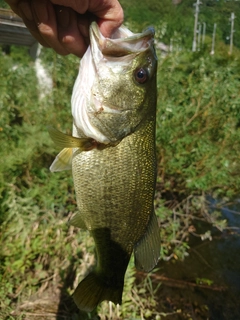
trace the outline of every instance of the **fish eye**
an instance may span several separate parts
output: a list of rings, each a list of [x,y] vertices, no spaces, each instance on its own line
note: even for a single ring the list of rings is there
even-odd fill
[[[146,69],[142,68],[138,69],[135,72],[135,79],[138,83],[142,84],[146,82],[148,79],[148,73]]]

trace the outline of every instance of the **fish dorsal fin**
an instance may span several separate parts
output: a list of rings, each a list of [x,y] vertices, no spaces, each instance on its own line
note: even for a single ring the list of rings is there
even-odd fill
[[[51,166],[50,165],[50,170],[51,172],[55,172],[67,170],[71,170],[72,168],[72,163],[73,149],[71,148],[64,148],[56,157]]]
[[[56,129],[52,127],[48,127],[48,129],[50,136],[52,139],[56,144],[58,146],[62,148],[78,148],[83,151],[91,150],[95,145],[96,142],[91,138],[82,138],[74,137],[70,135],[65,134]]]
[[[146,232],[137,244],[135,245],[134,250],[134,254],[135,264],[136,268],[142,271],[148,272],[152,270],[156,265],[159,259],[160,255],[160,247],[161,243],[159,226],[158,223],[157,218],[154,211],[153,211],[150,218]]]
[[[81,216],[79,212],[78,212],[67,222],[71,225],[75,227],[76,227],[80,228],[84,230],[87,230],[87,227]]]

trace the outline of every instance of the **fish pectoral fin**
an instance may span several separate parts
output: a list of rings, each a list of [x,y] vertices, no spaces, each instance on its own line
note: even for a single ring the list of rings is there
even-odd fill
[[[134,255],[135,265],[137,269],[147,272],[151,271],[156,265],[159,259],[160,255],[160,249],[161,243],[159,226],[158,223],[157,218],[154,211],[153,211],[150,218],[147,228],[146,232],[137,244],[135,245],[134,250]]]
[[[84,230],[88,230],[86,225],[81,216],[79,212],[78,212],[67,222],[71,225],[75,227],[76,227],[80,228]]]
[[[50,169],[51,172],[55,172],[67,170],[71,170],[72,168],[72,160],[73,152],[72,148],[64,148],[56,157],[49,169]]]
[[[58,130],[52,127],[48,127],[48,130],[51,138],[56,144],[58,146],[62,148],[78,148],[83,151],[87,151],[92,149],[95,145],[95,141],[91,138],[82,138],[74,137],[70,135],[65,134]]]

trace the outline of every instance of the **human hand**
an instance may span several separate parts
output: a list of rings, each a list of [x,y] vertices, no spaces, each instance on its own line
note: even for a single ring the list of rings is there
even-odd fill
[[[65,55],[71,53],[81,57],[86,50],[89,43],[89,27],[92,21],[96,20],[104,37],[109,37],[113,31],[119,27],[123,20],[123,11],[118,0],[6,0],[14,12],[20,16],[31,33],[43,46],[53,48],[58,54]]]

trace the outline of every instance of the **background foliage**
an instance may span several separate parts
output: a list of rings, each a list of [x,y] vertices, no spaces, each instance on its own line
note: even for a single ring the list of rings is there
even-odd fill
[[[40,89],[36,76],[34,63],[30,58],[26,49],[12,46],[9,56],[2,51],[0,56],[0,223],[1,250],[0,255],[0,314],[2,319],[32,319],[33,314],[43,320],[43,314],[48,314],[48,319],[82,319],[97,319],[97,313],[103,320],[107,317],[130,319],[160,319],[161,312],[158,308],[156,295],[157,287],[152,285],[149,276],[136,283],[133,261],[128,269],[123,300],[124,304],[120,310],[110,308],[104,302],[95,314],[79,314],[70,297],[79,280],[93,263],[93,243],[88,234],[68,226],[67,222],[77,208],[70,171],[51,175],[48,169],[58,151],[49,138],[46,127],[50,124],[66,132],[71,132],[70,98],[73,84],[78,70],[79,60],[74,56],[61,57],[50,50],[42,49],[41,58],[53,82],[51,94],[39,99]],[[155,204],[161,222],[162,250],[162,259],[183,259],[188,253],[188,237],[194,230],[195,219],[204,219],[222,230],[227,224],[217,215],[208,213],[205,194],[225,199],[239,195],[240,100],[239,95],[240,87],[239,76],[240,72],[239,51],[235,46],[233,55],[229,56],[224,36],[226,15],[219,17],[220,10],[228,14],[234,9],[236,14],[239,9],[234,2],[203,1],[201,18],[210,23],[217,18],[219,25],[218,42],[215,56],[210,56],[210,43],[200,52],[193,54],[187,50],[191,45],[193,22],[192,1],[184,1],[180,6],[173,6],[170,1],[131,2],[131,6],[122,0],[127,22],[135,32],[150,24],[156,25],[159,40],[168,42],[171,37],[187,34],[180,37],[182,45],[186,45],[186,50],[162,56],[159,51],[158,84],[157,134],[158,177]]]

